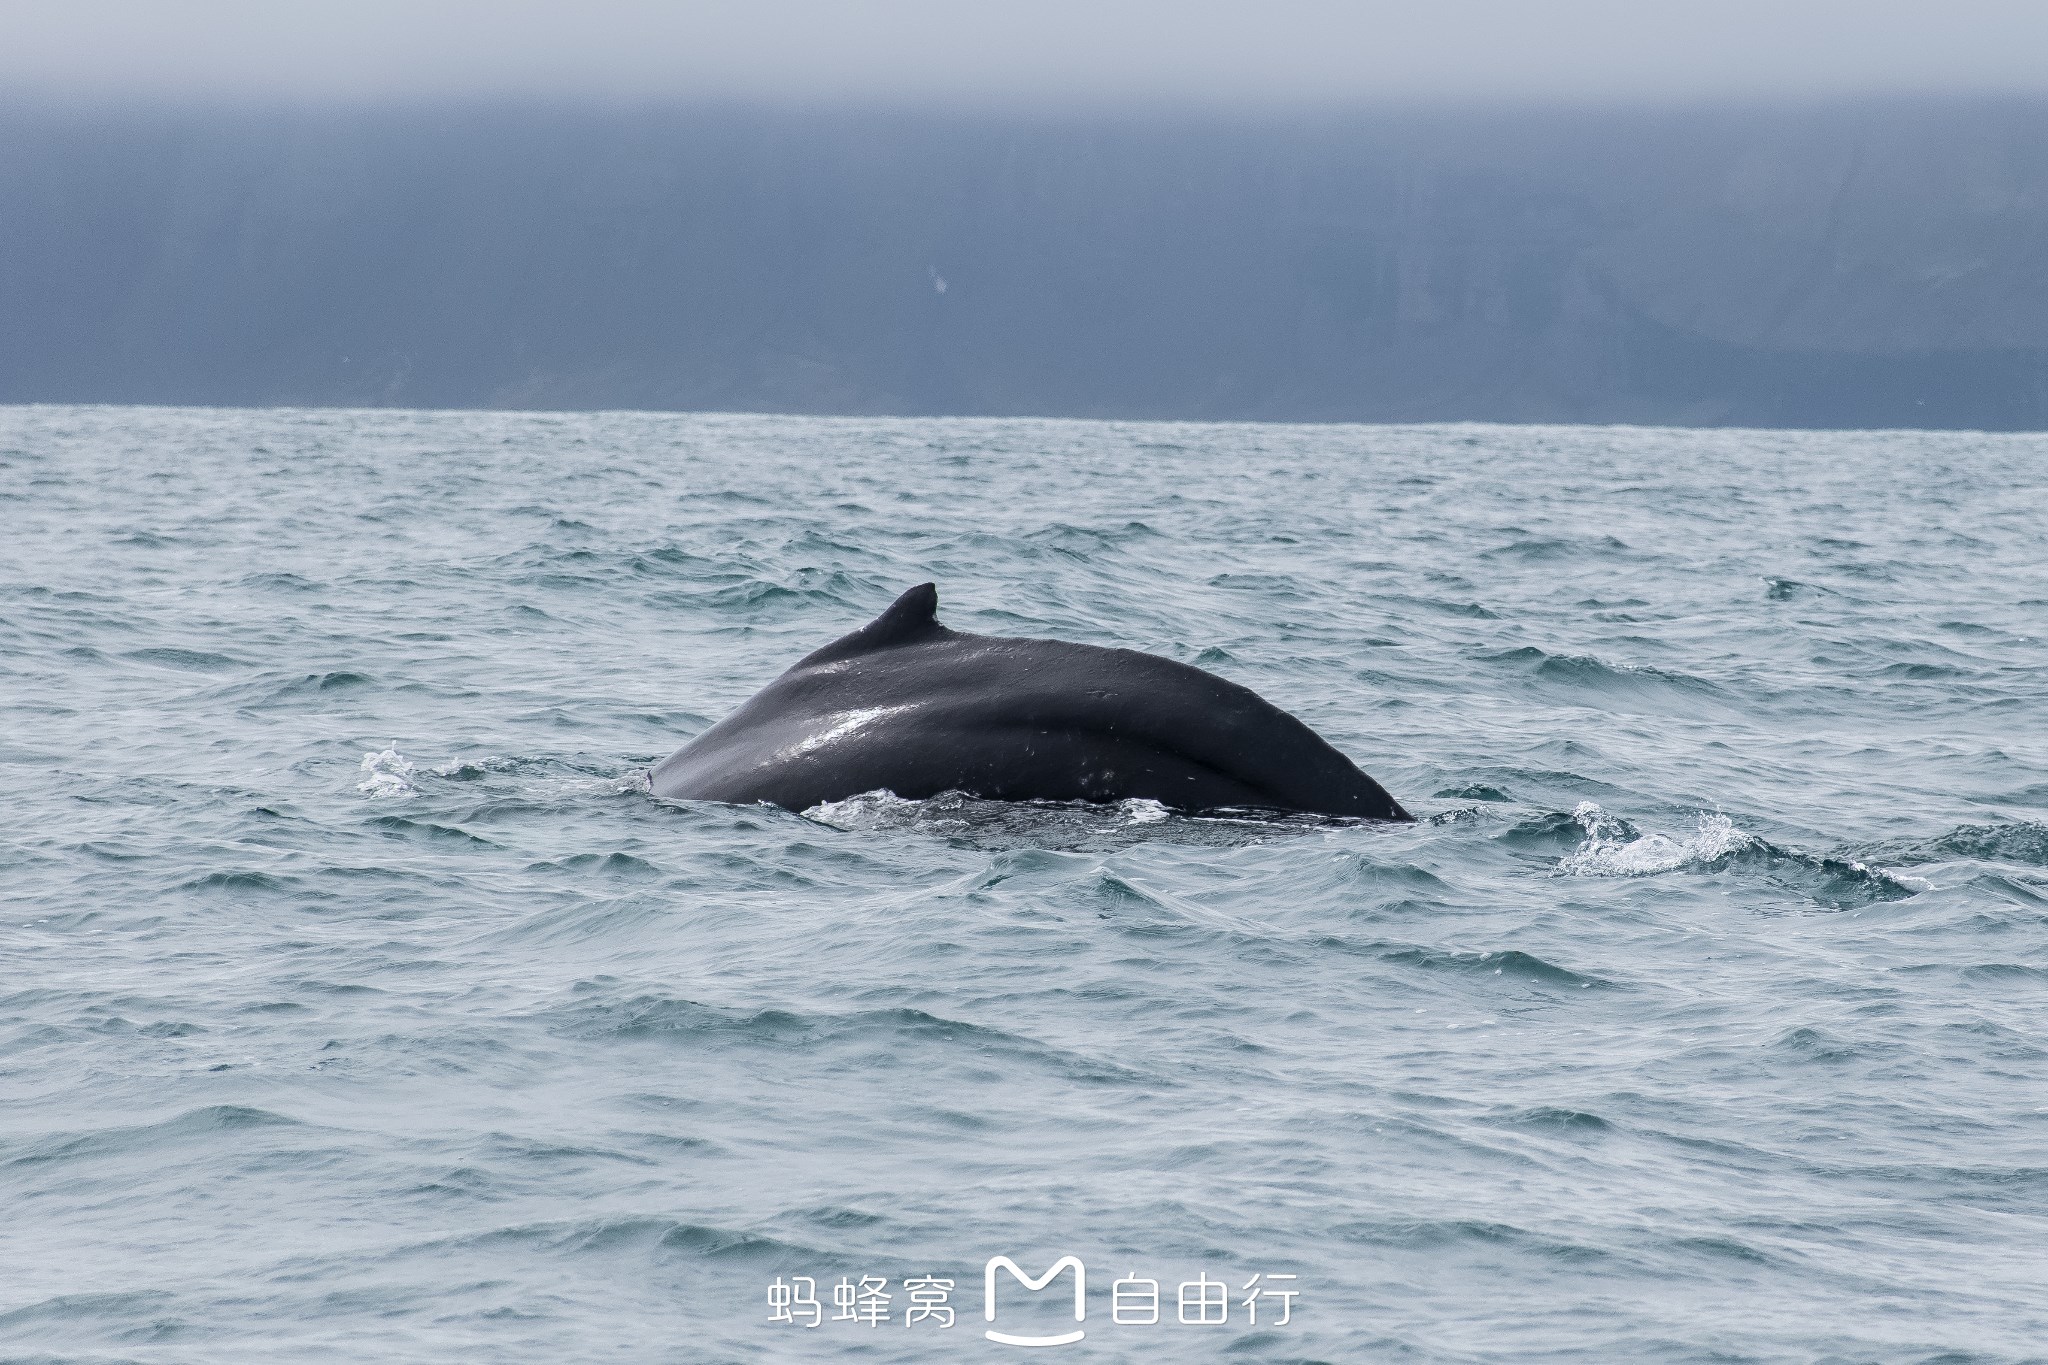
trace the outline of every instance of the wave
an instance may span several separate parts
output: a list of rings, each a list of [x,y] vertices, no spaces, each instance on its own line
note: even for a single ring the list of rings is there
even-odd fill
[[[446,820],[483,820],[508,813],[542,813],[567,801],[595,797],[646,797],[649,791],[649,771],[638,763],[622,771],[613,763],[591,763],[567,757],[488,756],[476,759],[458,759],[427,766],[403,753],[395,740],[383,750],[364,752],[358,765],[356,791],[371,798],[399,798],[424,794],[446,798],[459,795],[471,804],[460,807],[444,807],[439,814]],[[369,821],[371,825],[402,833],[463,835],[467,832],[424,821],[406,821],[395,815]]]
[[[1645,877],[1686,870],[1759,872],[1784,888],[1797,891],[1820,904],[1841,908],[1907,898],[1929,888],[1858,860],[1811,854],[1783,847],[1736,828],[1732,820],[1721,812],[1701,812],[1694,833],[1683,837],[1639,832],[1629,822],[1606,814],[1595,802],[1582,802],[1569,818],[1584,831],[1584,842],[1557,862],[1556,874],[1591,877]]]
[[[1788,578],[1778,577],[1767,577],[1763,579],[1766,586],[1766,598],[1775,601],[1787,601],[1804,595],[1823,596],[1839,596],[1832,589]]]
[[[1579,973],[1519,950],[1483,952],[1461,952],[1376,944],[1379,960],[1433,972],[1450,972],[1464,975],[1512,977],[1532,983],[1581,989],[1605,989],[1615,987],[1618,983],[1595,975]],[[1339,946],[1340,940],[1328,939],[1318,946]]]
[[[1889,841],[1861,846],[1870,855],[1908,863],[1942,862],[1962,859],[2048,868],[2048,823],[2020,821],[1960,825],[1941,835],[1926,839]]]
[[[796,1258],[825,1263],[836,1259],[821,1250],[746,1231],[655,1216],[631,1216],[515,1225],[441,1238],[395,1249],[387,1254],[391,1258],[426,1252],[438,1257],[452,1252],[510,1246],[525,1250],[574,1256],[626,1252],[643,1257],[654,1252],[676,1252],[711,1260],[784,1260]]]
[[[1703,703],[1726,704],[1728,695],[1719,685],[1694,675],[1649,665],[1613,664],[1588,655],[1554,654],[1531,645],[1515,649],[1477,655],[1479,663],[1511,666],[1539,684],[1573,694],[1589,694],[1607,708],[1628,702],[1656,713],[1668,712],[1689,717],[1697,715]]]
[[[1133,798],[1114,803],[985,800],[954,791],[920,799],[902,798],[882,789],[814,806],[801,813],[806,820],[851,833],[908,832],[942,836],[962,846],[992,851],[1022,848],[1107,851],[1153,840],[1216,847],[1239,846],[1290,833],[1358,826],[1359,821],[1334,817],[1245,810],[1192,815],[1174,811],[1153,800]]]
[[[1504,1126],[1526,1128],[1531,1130],[1575,1134],[1602,1134],[1614,1131],[1615,1125],[1606,1119],[1587,1111],[1551,1105],[1539,1105],[1506,1114],[1491,1120]]]
[[[442,842],[463,843],[486,848],[496,848],[500,845],[461,829],[425,820],[417,820],[395,815],[383,815],[364,822],[368,827],[379,831],[390,837],[427,842]]]
[[[2048,807],[2048,782],[2039,782],[2016,788],[1998,794],[1968,798],[1974,805],[2015,805],[2031,807]]]
[[[229,671],[247,666],[245,662],[225,654],[174,647],[151,647],[126,652],[121,657],[127,660],[186,671],[207,672]]]
[[[802,812],[804,818],[848,831],[865,830],[965,826],[974,815],[999,816],[1008,811],[1038,811],[1048,815],[1093,814],[1113,823],[1144,825],[1161,823],[1173,814],[1161,802],[1144,799],[1129,799],[1112,804],[984,801],[956,791],[921,799],[902,798],[883,788],[836,801],[821,803]]]
[[[1569,875],[1633,877],[1670,872],[1689,865],[1708,865],[1748,845],[1752,837],[1737,830],[1729,817],[1719,813],[1701,813],[1695,834],[1680,840],[1658,833],[1638,834],[1633,825],[1605,814],[1596,802],[1583,802],[1572,812],[1571,820],[1585,833],[1583,844],[1559,861],[1558,870]]]
[[[287,890],[302,884],[299,877],[282,877],[259,871],[243,869],[230,871],[216,871],[192,878],[180,883],[178,889],[183,891],[278,892]]]
[[[174,1317],[173,1310],[181,1304],[180,1296],[167,1290],[142,1289],[138,1290],[57,1295],[0,1311],[0,1329],[18,1330],[44,1324],[89,1322],[126,1315],[139,1319],[146,1317]],[[62,1355],[7,1355],[9,1365],[56,1365],[85,1358],[68,1352]],[[96,1354],[90,1359],[125,1362],[137,1358],[126,1356],[109,1357]]]
[[[1042,545],[1084,560],[1103,553],[1118,550],[1133,543],[1160,539],[1160,533],[1143,521],[1129,520],[1120,527],[1087,527],[1055,522],[1025,534],[1022,538],[1027,543]]]
[[[1527,537],[1499,547],[1480,552],[1479,558],[1548,562],[1574,558],[1582,555],[1610,556],[1618,552],[1631,552],[1631,546],[1610,534],[1590,537]]]
[[[1338,1224],[1329,1229],[1334,1236],[1346,1241],[1404,1251],[1423,1251],[1474,1244],[1495,1253],[1511,1248],[1532,1255],[1540,1261],[1592,1263],[1610,1259],[1616,1254],[1606,1248],[1552,1232],[1474,1217],[1360,1221]]]
[[[1511,795],[1499,787],[1482,783],[1470,783],[1463,785],[1439,790],[1432,793],[1432,799],[1465,800],[1487,802],[1508,802],[1513,800]]]
[[[978,1058],[1002,1057],[1043,1067],[1068,1080],[1095,1084],[1165,1083],[1157,1077],[1001,1029],[944,1017],[908,1007],[839,1013],[717,1006],[666,994],[644,992],[621,999],[585,999],[543,1014],[553,1030],[572,1037],[629,1040],[685,1040],[698,1047],[718,1044],[812,1049],[846,1045],[884,1055],[896,1055],[938,1045],[963,1047]],[[584,982],[580,989],[603,988],[604,982]]]
[[[223,1104],[194,1109],[154,1123],[113,1127],[66,1135],[53,1135],[6,1156],[4,1166],[12,1168],[134,1154],[160,1159],[163,1146],[191,1138],[266,1129],[296,1129],[310,1126],[286,1116],[250,1106]]]
[[[383,797],[409,795],[417,790],[413,780],[416,766],[399,751],[395,741],[385,750],[367,753],[361,759],[360,770],[364,775],[356,790],[367,795]]]
[[[584,853],[530,863],[526,871],[538,873],[561,871],[574,872],[595,872],[610,876],[639,880],[656,879],[665,875],[661,869],[646,860],[623,852],[615,851],[608,853]]]

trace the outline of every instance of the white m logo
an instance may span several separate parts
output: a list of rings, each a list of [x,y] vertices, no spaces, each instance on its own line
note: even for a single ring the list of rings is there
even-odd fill
[[[999,1269],[1007,1270],[1026,1290],[1034,1292],[1044,1289],[1061,1271],[1071,1268],[1074,1273],[1074,1318],[1077,1323],[1085,1320],[1086,1288],[1085,1267],[1078,1257],[1068,1255],[1059,1259],[1041,1277],[1031,1278],[1010,1258],[1003,1256],[991,1258],[985,1266],[985,1320],[992,1323],[997,1317],[997,1273]],[[1049,1347],[1070,1344],[1082,1340],[1086,1332],[1080,1329],[1060,1335],[1035,1337],[1013,1335],[990,1329],[985,1332],[986,1339],[1000,1343],[1028,1347]]]

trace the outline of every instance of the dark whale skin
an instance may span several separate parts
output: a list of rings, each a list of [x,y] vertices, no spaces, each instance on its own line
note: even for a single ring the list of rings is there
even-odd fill
[[[1139,797],[1187,812],[1243,807],[1397,821],[1413,819],[1380,785],[1300,721],[1248,689],[1188,665],[1136,651],[1049,640],[983,636],[949,630],[937,622],[934,584],[909,589],[876,620],[805,657],[735,711],[652,769],[652,791],[661,798],[739,803],[765,802],[797,811],[881,788],[912,800],[955,790],[986,799],[1109,802]]]

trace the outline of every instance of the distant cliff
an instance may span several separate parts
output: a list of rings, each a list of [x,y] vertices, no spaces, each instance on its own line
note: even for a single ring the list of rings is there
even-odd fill
[[[0,401],[640,408],[1334,420],[1511,420],[1803,426],[2048,427],[2048,105],[1980,102],[1643,112],[1362,113],[1317,119],[962,117],[838,111],[555,109],[472,106],[284,113],[6,108],[0,144]]]

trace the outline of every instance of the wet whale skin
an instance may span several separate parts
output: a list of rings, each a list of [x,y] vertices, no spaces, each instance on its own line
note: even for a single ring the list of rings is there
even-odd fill
[[[877,789],[915,800],[951,790],[994,800],[1153,800],[1182,811],[1249,808],[1390,820],[1412,818],[1386,790],[1306,725],[1246,688],[1191,666],[1137,651],[1052,640],[984,636],[950,630],[937,622],[935,585],[911,588],[875,621],[805,657],[739,708],[653,769],[652,790],[662,798],[779,805],[795,811]]]

